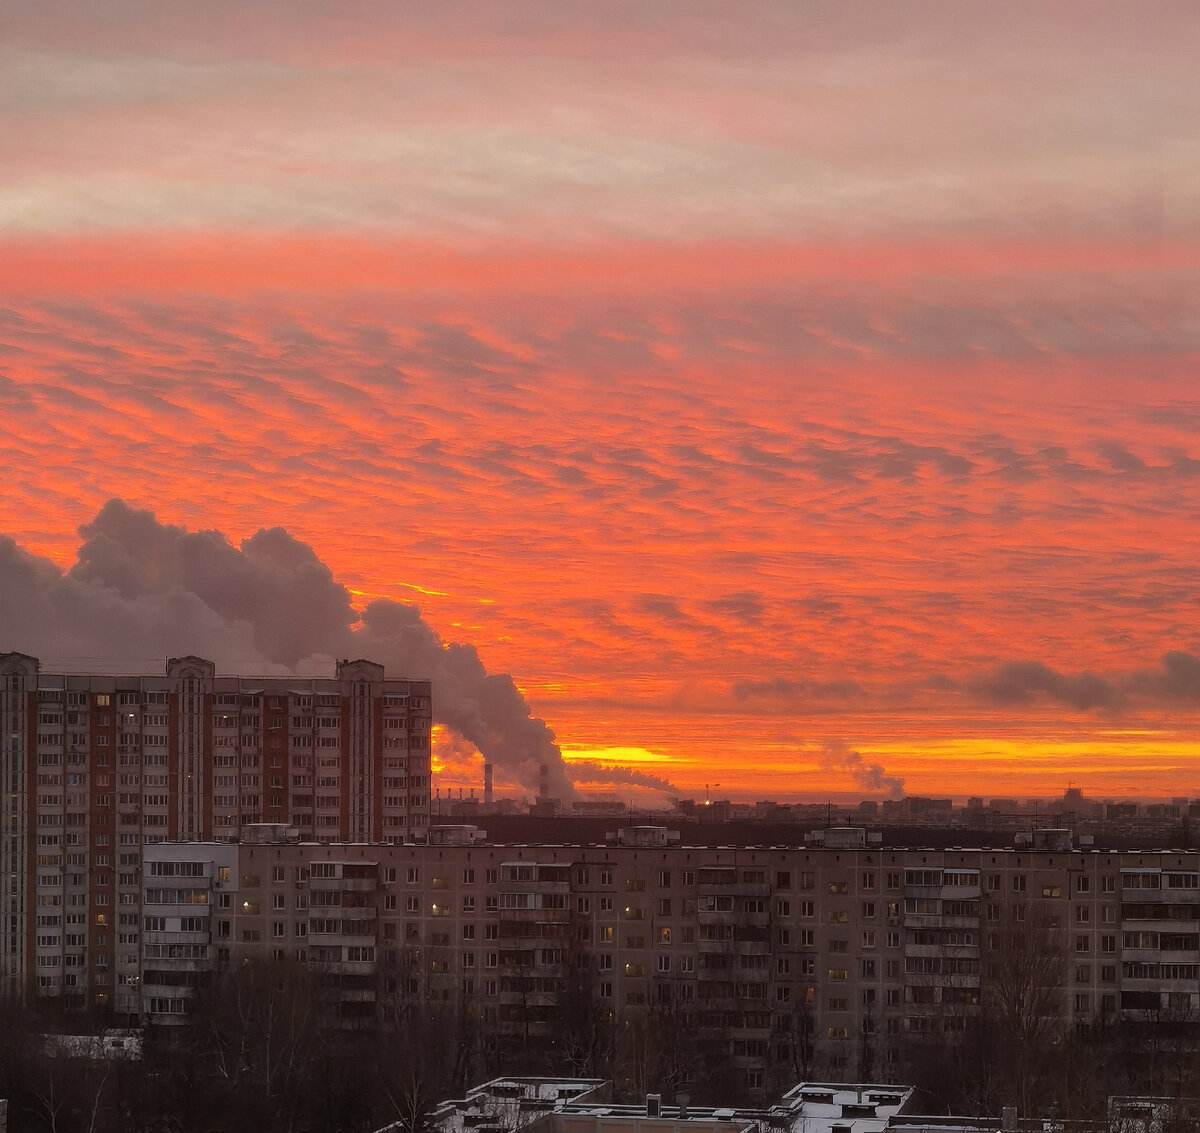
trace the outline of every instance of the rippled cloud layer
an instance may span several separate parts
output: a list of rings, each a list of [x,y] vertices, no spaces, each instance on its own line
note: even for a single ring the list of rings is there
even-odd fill
[[[227,532],[231,546],[273,527],[309,548],[357,612],[378,600],[420,603],[432,642],[462,642],[485,672],[509,673],[585,783],[749,794],[1056,793],[1070,780],[1095,792],[1200,791],[1195,550],[1200,503],[1197,106],[1186,6],[937,4],[918,17],[874,6],[750,3],[732,20],[725,6],[522,5],[364,5],[352,20],[314,4],[206,5],[74,5],[70,20],[29,2],[10,6],[0,47],[0,528],[39,570],[84,571],[98,512],[114,496],[174,527]],[[478,769],[447,735],[443,783],[467,784]],[[0,629],[0,649],[30,646],[16,613]]]

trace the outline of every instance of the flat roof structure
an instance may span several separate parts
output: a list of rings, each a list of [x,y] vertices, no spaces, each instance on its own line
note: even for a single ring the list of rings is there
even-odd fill
[[[762,1108],[744,1107],[692,1106],[681,1093],[673,1104],[664,1104],[660,1095],[652,1094],[638,1104],[611,1102],[611,1084],[604,1080],[521,1076],[498,1078],[473,1088],[463,1099],[442,1101],[428,1121],[436,1133],[635,1133],[887,1133],[893,1129],[913,1133],[978,1133],[1000,1127],[995,1119],[916,1115],[906,1112],[915,1094],[911,1086],[886,1084],[799,1083],[786,1093],[777,1104]],[[386,1126],[377,1133],[401,1133],[403,1122]]]

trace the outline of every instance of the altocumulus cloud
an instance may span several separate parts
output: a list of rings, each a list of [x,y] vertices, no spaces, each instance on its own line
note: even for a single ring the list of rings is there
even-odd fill
[[[235,546],[219,531],[195,531],[159,522],[153,514],[112,499],[79,531],[84,540],[70,569],[63,573],[51,561],[23,550],[10,537],[0,536],[0,621],[5,637],[0,646],[40,656],[117,661],[193,653],[285,673],[308,661],[322,662],[339,656],[364,656],[383,664],[390,675],[432,679],[436,720],[474,745],[497,768],[528,787],[537,786],[542,765],[548,767],[551,792],[567,799],[575,794],[570,772],[547,724],[534,716],[510,675],[488,672],[472,644],[445,643],[414,605],[379,599],[356,612],[348,591],[310,547],[281,528],[265,529]]]

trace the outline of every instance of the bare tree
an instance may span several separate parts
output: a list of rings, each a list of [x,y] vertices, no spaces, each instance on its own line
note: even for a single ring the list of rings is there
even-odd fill
[[[560,997],[557,1039],[565,1066],[573,1075],[587,1077],[610,1077],[613,1072],[615,1032],[612,1009],[598,996],[598,980],[592,956],[577,949],[571,958],[566,985]]]
[[[1016,1103],[1024,1115],[1030,1113],[1034,1084],[1046,1069],[1051,1051],[1063,1041],[1065,1022],[1066,956],[1062,931],[1056,922],[1034,906],[1031,917],[999,934],[999,947],[985,949],[983,989],[983,1025],[995,1035],[996,1070],[1001,1078],[1001,1088],[1010,1104]]]

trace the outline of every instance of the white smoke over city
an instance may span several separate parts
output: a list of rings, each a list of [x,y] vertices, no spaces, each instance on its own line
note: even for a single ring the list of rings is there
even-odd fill
[[[133,671],[155,671],[167,656],[201,655],[232,671],[244,666],[285,673],[312,662],[331,672],[334,659],[363,657],[383,664],[389,676],[432,680],[435,720],[464,738],[508,780],[535,791],[545,781],[551,794],[567,800],[575,796],[571,773],[546,722],[534,716],[510,675],[488,672],[472,644],[445,643],[414,605],[379,599],[356,612],[349,592],[310,547],[281,528],[262,530],[235,548],[220,531],[195,531],[159,522],[153,514],[112,499],[80,531],[83,541],[74,564],[64,573],[52,561],[27,551],[0,535],[0,650],[86,663],[136,661]]]
[[[886,791],[890,798],[901,798],[904,793],[904,778],[888,774],[881,764],[868,761],[859,752],[848,747],[843,741],[835,739],[824,745],[818,755],[820,765],[825,770],[849,775],[858,786],[870,791]]]

